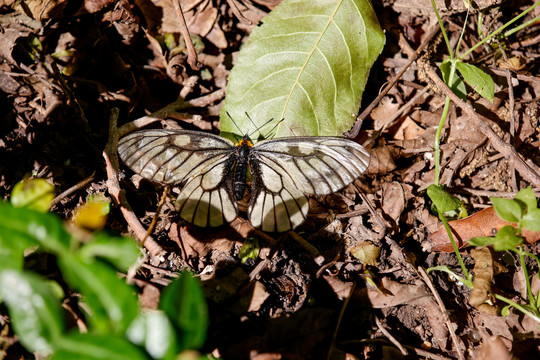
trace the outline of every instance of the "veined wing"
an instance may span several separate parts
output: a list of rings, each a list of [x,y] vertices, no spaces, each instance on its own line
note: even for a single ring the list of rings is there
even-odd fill
[[[265,164],[286,181],[291,183],[304,194],[325,195],[338,191],[350,184],[366,170],[369,163],[369,154],[365,148],[351,140],[337,137],[293,137],[269,140],[258,143],[253,147],[250,162],[257,162]],[[273,175],[262,170],[261,176],[263,184],[268,188],[273,179]]]
[[[255,160],[250,162],[250,167],[252,175],[252,188],[250,201],[248,209],[248,216],[250,221],[253,226],[267,232],[282,232],[290,230],[305,222],[309,209],[309,204],[307,199],[303,193],[278,171],[267,163]]]
[[[190,178],[198,175],[211,168],[222,161],[227,159],[235,150],[234,144],[230,141],[215,135],[185,130],[144,130],[131,133],[120,139],[118,145],[118,152],[123,162],[135,172],[150,180],[172,185],[185,183]]]
[[[119,155],[126,165],[147,179],[167,184],[185,184],[177,199],[176,203],[180,216],[187,221],[201,227],[212,226],[219,226],[236,218],[237,214],[237,208],[233,193],[233,172],[236,159],[234,144],[226,139],[210,134],[192,131],[180,130],[144,130],[128,134],[119,141],[118,148]]]

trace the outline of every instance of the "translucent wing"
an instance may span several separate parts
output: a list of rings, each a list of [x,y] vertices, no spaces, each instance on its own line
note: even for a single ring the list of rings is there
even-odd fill
[[[351,183],[365,171],[369,163],[369,155],[366,149],[353,141],[347,139],[334,137],[293,137],[264,141],[256,144],[252,149],[250,157],[250,163],[253,181],[251,199],[248,212],[252,224],[266,231],[284,231],[295,228],[305,220],[309,209],[307,200],[303,194],[324,195],[339,191]]]
[[[185,184],[176,202],[181,217],[198,226],[218,226],[231,221],[237,216],[237,209],[232,190],[233,182],[232,173],[236,159],[234,144],[228,140],[212,134],[183,130],[144,130],[131,133],[121,139],[118,144],[118,152],[123,162],[135,172],[150,180],[173,185]]]

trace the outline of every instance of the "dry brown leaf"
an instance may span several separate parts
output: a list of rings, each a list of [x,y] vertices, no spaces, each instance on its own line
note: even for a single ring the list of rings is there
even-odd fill
[[[410,140],[418,138],[422,136],[425,132],[425,130],[414,122],[408,115],[401,123],[395,132],[394,139],[399,140]]]
[[[396,224],[399,224],[399,220],[402,213],[405,207],[405,195],[402,186],[397,182],[390,183],[386,183],[382,184],[382,208],[385,214],[395,221]]]
[[[466,218],[449,222],[455,241],[459,248],[468,245],[467,241],[474,237],[486,237],[493,236],[504,226],[510,225],[515,227],[517,224],[500,219],[497,215],[493,207],[489,207],[474,214]],[[424,251],[434,251],[453,252],[452,246],[442,223],[436,232],[431,234],[428,238],[422,245]],[[540,240],[540,231],[531,231],[524,229],[523,236],[527,243],[531,244]]]
[[[485,248],[473,249],[471,251],[471,255],[475,261],[475,265],[473,270],[474,276],[474,284],[469,301],[470,305],[476,308],[480,311],[493,315],[497,315],[498,311],[496,307],[490,304],[494,303],[494,299],[491,293],[491,283],[495,274],[494,264],[491,249],[484,247]]]
[[[489,360],[493,359],[502,360],[510,360],[514,358],[507,348],[502,340],[499,336],[492,336],[484,340],[484,341],[476,353],[475,360]]]
[[[390,124],[392,120],[394,115],[399,108],[399,104],[393,102],[393,100],[387,97],[384,97],[376,108],[371,112],[371,116],[374,121],[374,129],[379,130],[385,128]]]
[[[391,171],[396,168],[394,161],[394,159],[398,152],[396,148],[392,146],[379,146],[371,151],[370,165],[366,171],[366,174],[372,175],[377,174],[385,174]]]

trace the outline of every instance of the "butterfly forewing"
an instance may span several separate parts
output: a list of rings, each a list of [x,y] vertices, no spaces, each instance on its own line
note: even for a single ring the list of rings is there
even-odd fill
[[[118,151],[121,158],[132,170],[148,179],[166,184],[177,185],[186,184],[177,198],[176,205],[182,218],[198,226],[219,226],[231,221],[237,216],[237,209],[232,190],[232,184],[235,159],[235,145],[228,140],[215,135],[192,131],[180,130],[144,130],[131,133],[119,140]]]

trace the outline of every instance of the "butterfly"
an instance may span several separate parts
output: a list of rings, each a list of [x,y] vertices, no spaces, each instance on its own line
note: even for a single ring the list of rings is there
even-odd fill
[[[232,221],[238,216],[237,202],[244,196],[248,168],[251,174],[251,195],[248,207],[248,218],[253,226],[267,232],[284,232],[295,228],[304,222],[310,209],[306,195],[326,195],[340,190],[350,184],[365,171],[369,163],[369,154],[365,148],[353,141],[345,138],[308,136],[279,138],[261,141],[254,144],[248,135],[243,136],[236,144],[225,138],[209,133],[186,130],[157,129],[136,131],[121,138],[118,144],[118,152],[123,162],[135,172],[149,180],[171,185],[184,185],[176,201],[176,207],[181,218],[199,227],[216,227]]]

